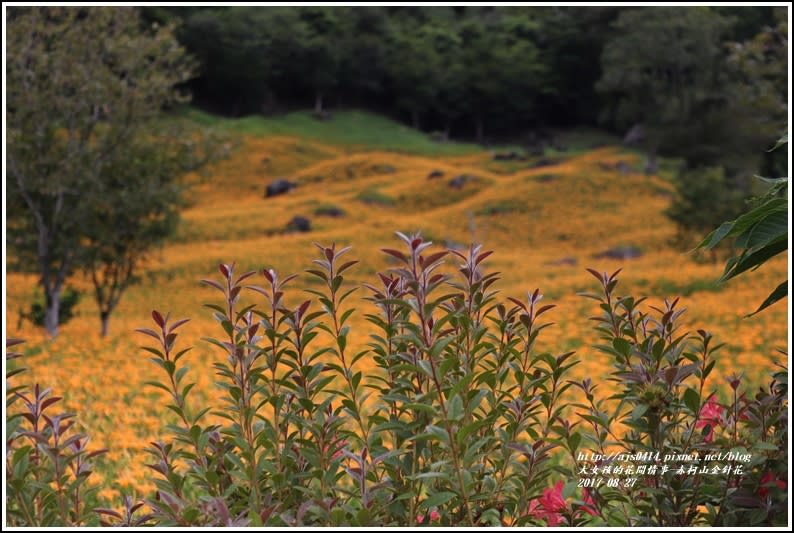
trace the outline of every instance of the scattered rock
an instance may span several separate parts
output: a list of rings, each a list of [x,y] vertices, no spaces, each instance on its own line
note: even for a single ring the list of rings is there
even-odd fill
[[[647,175],[654,175],[658,173],[659,169],[658,161],[655,155],[652,154],[647,157],[644,168],[644,173]]]
[[[476,178],[473,176],[465,174],[461,174],[449,181],[448,185],[453,188],[457,189],[461,189],[465,184],[475,180]]]
[[[306,217],[300,215],[293,217],[291,221],[287,224],[286,229],[289,232],[309,232],[311,229],[311,224],[310,220]]]
[[[544,263],[549,266],[577,266],[578,262],[576,257],[568,256],[552,261]]]
[[[271,160],[272,159],[268,156],[266,156],[262,158],[261,162],[262,164],[267,166],[270,164]]]
[[[622,174],[629,174],[633,172],[632,168],[627,162],[623,161],[618,161],[615,165],[615,170]]]
[[[346,215],[345,211],[340,208],[336,206],[321,206],[316,209],[314,213],[318,216],[325,216],[333,218],[340,218]]]
[[[298,185],[285,179],[278,179],[268,184],[265,190],[265,197],[267,198],[276,196],[288,193],[289,191]]]
[[[644,128],[642,124],[636,124],[632,126],[626,134],[623,141],[627,145],[638,145],[645,141],[645,132]]]
[[[512,152],[496,153],[493,154],[493,161],[523,161],[527,159],[526,156],[515,151],[510,151]]]
[[[444,176],[444,172],[440,170],[434,170],[428,174],[427,179],[435,179],[440,178]]]
[[[640,258],[643,255],[641,250],[634,246],[618,246],[599,253],[594,256],[596,258],[604,258],[624,260]]]

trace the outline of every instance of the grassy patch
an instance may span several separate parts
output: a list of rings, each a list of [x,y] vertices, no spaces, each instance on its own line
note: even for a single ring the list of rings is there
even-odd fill
[[[329,204],[322,204],[316,207],[313,213],[318,216],[341,217],[345,215],[345,211],[341,208],[334,204],[327,203]]]
[[[386,206],[392,206],[396,203],[393,198],[376,189],[367,189],[356,195],[356,200],[366,204]]]
[[[622,144],[620,138],[608,132],[593,128],[580,127],[575,129],[559,131],[555,132],[555,143],[565,148],[565,151],[549,150],[549,155],[560,153],[579,152],[585,152],[601,146]]]
[[[425,210],[437,208],[455,204],[475,194],[480,191],[489,184],[489,180],[479,177],[475,177],[460,188],[450,187],[447,182],[438,181],[429,183],[426,187],[420,187],[408,193],[399,194],[398,204],[402,207],[413,210]]]
[[[525,201],[513,199],[507,199],[487,203],[487,204],[475,211],[475,215],[482,216],[492,216],[515,213],[526,213],[529,209]]]
[[[255,115],[239,118],[229,118],[212,115],[193,108],[185,108],[180,113],[202,125],[216,127],[254,136],[294,136],[319,141],[328,144],[427,155],[461,155],[479,152],[481,148],[474,144],[450,142],[441,143],[433,141],[428,135],[379,115],[360,111],[332,111],[333,119],[320,121],[313,118],[310,112],[300,111],[272,117],[266,117]]]
[[[725,284],[719,284],[713,278],[691,280],[684,282],[677,282],[664,278],[660,278],[651,283],[651,291],[654,296],[688,296],[697,292],[720,292],[725,288]]]
[[[559,176],[552,174],[543,174],[539,175],[529,176],[526,181],[532,181],[542,183],[549,183],[558,179]]]

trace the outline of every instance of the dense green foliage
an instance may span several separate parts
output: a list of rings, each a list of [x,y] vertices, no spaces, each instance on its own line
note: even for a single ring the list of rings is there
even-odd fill
[[[381,111],[429,131],[446,132],[460,138],[522,133],[533,128],[596,123],[602,117],[610,127],[622,128],[649,117],[659,104],[664,125],[676,125],[688,118],[674,114],[684,108],[691,113],[724,109],[724,91],[702,93],[706,89],[721,88],[729,74],[719,69],[729,52],[728,43],[741,42],[776,24],[771,7],[720,8],[524,7],[367,7],[282,7],[146,8],[143,13],[152,20],[182,22],[178,38],[200,62],[200,74],[189,83],[197,103],[212,111],[234,116],[315,106],[316,110],[355,106]],[[661,61],[656,75],[646,76],[641,61]],[[675,80],[672,71],[686,77],[680,91],[666,91]],[[626,85],[613,72],[635,73],[638,78]],[[697,134],[678,127],[675,135]]]
[[[649,168],[657,153],[681,158],[683,165],[676,178],[678,196],[668,212],[678,226],[682,242],[694,234],[699,236],[720,221],[737,216],[744,208],[745,199],[754,192],[754,183],[748,178],[762,166],[781,173],[785,154],[778,154],[778,161],[760,155],[785,127],[787,100],[787,26],[785,10],[774,11],[775,23],[763,29],[751,39],[742,43],[730,42],[729,36],[737,20],[712,8],[700,7],[689,8],[661,7],[627,9],[621,12],[614,26],[616,33],[606,44],[602,58],[603,74],[597,88],[614,98],[605,112],[626,128],[633,124],[641,125],[643,138],[637,144],[649,153]]]

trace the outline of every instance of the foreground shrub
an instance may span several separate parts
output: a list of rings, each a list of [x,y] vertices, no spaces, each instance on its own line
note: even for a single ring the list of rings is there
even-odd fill
[[[9,383],[10,378],[23,372],[24,368],[17,367],[6,372],[7,409],[17,401],[22,404],[21,409],[6,419],[6,499],[7,526],[82,526],[94,521],[97,509],[93,504],[97,488],[87,486],[86,481],[92,472],[92,460],[107,450],[88,451],[89,437],[74,430],[74,414],[55,411],[54,407],[62,398],[53,395],[51,389],[42,389],[37,383],[32,389]],[[6,364],[22,355],[8,350],[22,343],[21,339],[6,339]]]
[[[94,509],[105,523],[119,525],[238,526],[593,525],[769,525],[787,522],[783,482],[787,468],[787,388],[780,372],[770,387],[751,396],[740,392],[741,376],[729,381],[727,398],[720,397],[709,381],[718,347],[704,330],[692,335],[681,331],[678,300],[646,310],[643,299],[616,296],[617,276],[593,272],[602,292],[587,295],[597,300],[601,315],[594,317],[603,342],[596,347],[611,358],[615,394],[608,397],[597,392],[599,377],[574,382],[568,375],[577,362],[573,353],[552,354],[542,350],[542,336],[554,304],[545,304],[538,289],[521,298],[500,298],[494,288],[499,276],[485,267],[491,252],[474,245],[464,252],[435,250],[420,235],[400,235],[403,248],[382,250],[396,266],[377,275],[377,284],[362,284],[373,312],[363,315],[370,327],[368,346],[354,349],[351,339],[352,296],[358,288],[345,280],[358,261],[349,259],[350,248],[318,245],[319,256],[305,273],[316,281],[305,300],[289,288],[296,275],[282,276],[273,269],[240,273],[230,264],[219,265],[220,278],[203,280],[219,298],[208,306],[223,334],[207,340],[225,356],[213,366],[224,394],[222,405],[198,405],[185,361],[189,348],[179,344],[179,328],[187,322],[153,310],[154,327],[137,330],[155,342],[144,348],[163,376],[149,385],[163,390],[174,421],[147,451],[157,490],[143,502],[127,496],[121,509]],[[37,524],[18,499],[31,475],[23,471],[7,489],[15,524]],[[73,517],[53,506],[54,522],[84,525],[87,506],[78,507]],[[732,452],[743,469],[709,474],[726,462],[706,454]],[[16,429],[17,444],[9,445],[9,457],[16,456],[27,431]],[[699,456],[678,473],[678,458],[697,451]],[[68,487],[54,489],[52,500],[73,494]],[[660,454],[643,462],[636,453]],[[372,364],[364,372],[363,357]]]

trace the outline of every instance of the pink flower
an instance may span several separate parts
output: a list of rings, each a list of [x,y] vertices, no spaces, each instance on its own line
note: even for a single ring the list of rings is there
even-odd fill
[[[758,493],[761,498],[766,498],[769,494],[769,486],[773,483],[778,488],[782,490],[786,490],[787,486],[786,480],[782,479],[776,479],[774,475],[771,471],[767,470],[760,480],[760,487]]]
[[[695,425],[696,430],[708,427],[708,430],[703,440],[708,443],[712,442],[714,434],[714,428],[720,424],[725,410],[723,407],[718,404],[714,396],[711,396],[704,406],[701,408],[698,420]]]
[[[441,516],[439,512],[435,508],[429,512],[429,522],[436,522],[440,520]],[[420,524],[424,523],[425,519],[425,514],[420,514],[416,516],[416,524]]]
[[[528,513],[532,516],[541,520],[545,520],[548,526],[557,526],[565,523],[565,519],[561,513],[567,511],[568,507],[562,495],[563,487],[563,482],[559,481],[553,488],[548,488],[544,489],[541,497],[530,502]]]

